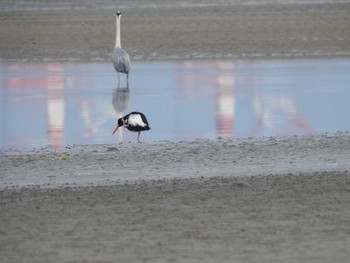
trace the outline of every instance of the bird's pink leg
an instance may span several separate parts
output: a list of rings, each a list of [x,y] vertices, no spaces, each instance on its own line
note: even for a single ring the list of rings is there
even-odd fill
[[[138,132],[138,136],[137,139],[139,143],[141,143],[140,139],[139,141],[140,133],[141,132]]]

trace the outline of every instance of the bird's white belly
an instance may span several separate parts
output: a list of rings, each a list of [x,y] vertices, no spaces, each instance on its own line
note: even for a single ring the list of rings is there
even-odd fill
[[[142,120],[141,116],[137,114],[131,114],[128,119],[128,123],[126,124],[133,126],[139,126],[143,127],[147,126]]]

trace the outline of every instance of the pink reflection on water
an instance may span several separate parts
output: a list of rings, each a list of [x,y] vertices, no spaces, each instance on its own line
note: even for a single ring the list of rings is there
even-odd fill
[[[226,61],[217,63],[218,71],[218,75],[216,78],[216,84],[217,86],[215,98],[216,105],[215,109],[216,129],[217,135],[224,138],[228,138],[234,136],[234,130],[235,104],[235,79],[234,70],[235,66],[233,61]],[[227,74],[227,72],[231,72],[231,74]]]
[[[7,147],[16,148],[21,148],[29,144],[47,145],[55,148],[59,148],[65,145],[65,124],[66,114],[74,114],[71,112],[67,112],[66,107],[67,100],[71,99],[66,90],[68,86],[80,89],[92,85],[84,77],[79,74],[69,74],[77,68],[77,73],[82,72],[78,65],[71,64],[67,70],[67,64],[57,63],[4,63],[2,66],[2,73],[5,77],[2,85],[9,97],[7,101],[10,105],[18,105],[17,107],[9,106],[15,113],[12,115],[18,114],[23,115],[13,122],[11,118],[7,118],[8,126],[10,126]],[[76,101],[79,106],[81,116],[84,119],[89,119],[89,111],[85,108],[89,102],[83,99],[80,94]],[[87,125],[88,132],[94,132],[93,125]],[[46,127],[45,131],[41,129],[43,123]],[[31,133],[26,136],[22,136],[26,133]],[[40,135],[43,131],[46,135]],[[19,131],[17,133],[12,131]]]
[[[64,144],[64,128],[65,106],[65,101],[63,97],[63,91],[65,87],[64,68],[63,64],[58,63],[38,64],[25,63],[21,64],[3,64],[2,71],[9,77],[5,79],[3,86],[7,89],[16,92],[17,96],[12,96],[12,101],[9,103],[20,104],[28,104],[32,106],[26,107],[24,113],[29,115],[27,122],[31,125],[37,125],[37,118],[41,118],[41,112],[45,114],[46,118],[46,128],[48,144],[53,147],[58,148]],[[18,137],[13,137],[10,144],[15,148],[20,147],[25,143]],[[40,110],[35,109],[43,107],[45,103],[45,113]],[[22,133],[26,133],[29,127],[28,126],[21,130]],[[33,99],[28,94],[36,94]],[[31,112],[35,115],[33,116],[27,112]],[[17,123],[20,128],[22,123]]]
[[[236,104],[237,96],[240,96],[240,100],[245,102],[245,108],[253,110],[254,115],[245,117],[249,119],[250,127],[247,136],[262,136],[273,131],[280,135],[293,133],[296,134],[306,134],[315,132],[308,120],[303,115],[298,108],[295,100],[289,92],[279,93],[259,91],[259,84],[268,81],[268,75],[262,75],[255,71],[254,62],[249,61],[248,71],[245,62],[223,61],[208,62],[198,61],[186,61],[178,64],[175,71],[179,72],[179,76],[176,80],[176,84],[178,89],[178,95],[181,99],[191,101],[205,100],[207,98],[214,98],[214,109],[215,137],[219,137],[228,138],[235,137],[235,119],[237,114],[246,115],[239,112]],[[186,74],[180,71],[191,72]],[[288,126],[287,130],[284,126]]]
[[[62,73],[64,70],[62,64],[50,64],[46,67],[47,71],[47,82],[46,88],[49,92],[48,93],[46,109],[47,117],[47,127],[48,139],[49,145],[55,148],[61,148],[64,144],[64,128],[65,106],[65,102],[63,96],[63,91],[65,87],[65,79]],[[52,72],[58,73],[58,75],[54,74],[53,76]]]

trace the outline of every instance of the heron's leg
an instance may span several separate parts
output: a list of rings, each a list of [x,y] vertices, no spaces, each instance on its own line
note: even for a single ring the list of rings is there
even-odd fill
[[[120,74],[121,73],[117,72],[118,76],[118,89],[120,86]]]
[[[127,73],[127,88],[129,88],[129,73]]]

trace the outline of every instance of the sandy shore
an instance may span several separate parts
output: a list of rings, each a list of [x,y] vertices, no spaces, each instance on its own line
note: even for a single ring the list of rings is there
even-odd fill
[[[231,6],[139,8],[123,8],[122,29],[122,45],[128,52],[133,60],[234,58],[297,57],[350,57],[350,4],[300,4],[284,5],[277,4],[273,5],[243,6],[239,5]],[[0,12],[0,54],[2,61],[24,60],[35,61],[108,61],[115,42],[115,10],[93,9],[89,10],[56,10]]]
[[[332,135],[279,137],[269,137],[257,139],[225,139],[211,140],[203,139],[187,142],[164,142],[156,144],[143,144],[133,143],[110,145],[76,145],[57,150],[51,148],[47,148],[25,151],[11,150],[2,152],[0,156],[1,176],[0,189],[16,189],[36,187],[45,188],[57,188],[69,186],[97,186],[139,181],[144,179],[151,180],[179,178],[185,179],[218,176],[231,177],[262,176],[278,174],[289,174],[343,171],[350,171],[350,132]]]
[[[215,262],[347,262],[350,255],[350,163],[350,133],[338,133],[329,135],[229,140],[198,140],[191,142],[148,144],[100,145],[74,146],[59,150],[45,148],[22,152],[18,151],[3,151],[0,156],[0,201],[0,254],[5,262]]]

